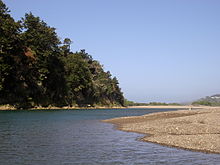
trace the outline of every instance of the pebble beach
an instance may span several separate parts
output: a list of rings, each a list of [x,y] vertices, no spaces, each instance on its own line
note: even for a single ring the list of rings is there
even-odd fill
[[[140,133],[145,135],[141,140],[145,141],[159,144],[171,147],[175,147],[188,150],[204,152],[209,153],[220,153],[220,125],[219,121],[220,117],[220,108],[211,108],[204,108],[193,110],[181,110],[169,112],[162,112],[132,117],[124,117],[106,120],[103,121],[114,124],[118,127],[117,128],[123,131],[133,132]]]

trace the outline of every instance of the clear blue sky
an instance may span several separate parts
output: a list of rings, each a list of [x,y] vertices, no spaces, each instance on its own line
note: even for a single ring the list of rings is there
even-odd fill
[[[194,100],[204,96],[220,93],[220,0],[107,0],[20,0],[3,0],[9,8],[13,17],[17,20],[24,16],[24,14],[31,11],[35,15],[40,17],[51,26],[57,28],[58,35],[62,38],[68,37],[73,40],[72,49],[74,51],[84,49],[96,59],[102,63],[106,69],[119,79],[120,85],[124,94],[127,99],[139,102],[161,101],[170,102],[182,102]]]

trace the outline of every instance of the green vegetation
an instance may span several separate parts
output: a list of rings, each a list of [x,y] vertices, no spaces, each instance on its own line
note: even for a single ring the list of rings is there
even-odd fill
[[[50,27],[38,17],[34,16],[32,13],[26,14],[24,18],[17,22],[10,16],[9,11],[4,3],[0,0],[0,74],[1,78],[0,83],[0,105],[8,104],[16,107],[17,108],[29,108],[37,106],[41,106],[45,107],[50,106],[84,106],[107,105],[111,106],[124,104],[124,98],[116,78],[111,76],[110,72],[105,72],[101,64],[97,61],[92,59],[94,58],[83,50],[76,52],[71,52],[70,48],[71,40],[67,38],[62,42],[57,35],[54,28]]]
[[[165,103],[157,102],[143,103],[138,103],[131,101],[125,99],[125,103],[124,101],[125,106],[161,106],[176,105],[181,105],[177,103]]]
[[[191,104],[194,105],[200,105],[211,106],[212,104],[212,103],[208,101],[204,101],[200,100],[202,101],[196,101]]]
[[[146,106],[149,104],[145,103],[139,103],[127,100],[128,99],[125,99],[124,104],[126,106]]]
[[[220,95],[215,95],[211,96],[208,96],[204,98],[198,100],[192,103],[192,105],[198,105],[213,106],[220,106]]]
[[[149,105],[156,105],[161,106],[159,105],[163,106],[166,105],[164,106],[175,105],[173,106],[178,105],[182,105],[178,103],[170,103],[156,102],[150,102]]]

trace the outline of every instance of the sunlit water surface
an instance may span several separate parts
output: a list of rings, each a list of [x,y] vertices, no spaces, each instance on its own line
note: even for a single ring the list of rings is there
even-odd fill
[[[133,133],[129,133],[115,130],[113,125],[101,122],[100,120],[123,116],[129,116],[140,115],[148,113],[163,111],[167,111],[171,109],[162,110],[162,109],[153,110],[147,109],[122,109],[118,110],[111,109],[107,110],[69,110],[37,111],[0,111],[0,165],[100,165],[139,165],[144,164],[151,165],[168,164],[166,165],[176,164],[211,165],[220,165],[220,155],[216,154],[209,154],[187,151],[139,141],[137,139],[144,135]]]

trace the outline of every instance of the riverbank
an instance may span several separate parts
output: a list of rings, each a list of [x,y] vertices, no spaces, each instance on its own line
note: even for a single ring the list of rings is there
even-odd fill
[[[198,110],[183,110],[168,112],[162,112],[145,115],[141,116],[129,117],[125,117],[113,119],[105,120],[103,121],[109,123],[116,124],[117,128],[123,131],[134,132],[143,134],[147,135],[140,140],[155,143],[167,146],[180,148],[189,150],[205,152],[210,153],[220,153],[220,126],[219,122],[220,114],[220,108],[212,107],[208,107],[206,108],[202,108]]]
[[[89,107],[80,107],[76,106],[72,107],[67,107],[69,106],[61,107],[49,106],[47,107],[36,107],[28,109],[29,110],[60,110],[58,109],[63,110],[71,110],[86,109],[123,109],[127,107],[117,106],[99,106],[91,107],[93,106]],[[26,109],[18,109],[13,106],[9,105],[1,105],[0,107],[0,111],[9,110],[28,110]]]
[[[207,108],[207,106],[200,106],[182,105],[175,106],[171,105],[167,105],[157,106],[150,105],[152,106],[126,106],[105,106],[83,107],[74,106],[70,107],[67,106],[63,107],[47,106],[49,107],[38,107],[30,108],[30,110],[50,110],[67,109],[71,110],[80,109],[127,109],[125,108],[133,109],[131,108],[140,109],[196,109]],[[20,110],[22,109],[18,109],[10,105],[0,105],[0,110]]]
[[[207,108],[204,106],[198,106],[184,105],[180,105],[176,106],[170,105],[154,106],[150,105],[151,106],[97,106],[91,107],[93,106],[87,107],[80,107],[76,106],[70,107],[66,106],[64,107],[57,107],[53,106],[43,107],[38,107],[30,108],[30,110],[52,110],[65,109],[69,110],[84,109],[128,109],[126,108],[130,109],[134,108],[135,109],[196,109]],[[9,105],[0,105],[0,111],[3,110],[21,110],[23,109],[18,109],[13,106]]]

